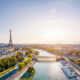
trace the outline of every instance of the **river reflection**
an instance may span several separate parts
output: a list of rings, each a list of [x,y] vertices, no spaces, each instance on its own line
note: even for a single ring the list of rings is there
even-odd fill
[[[62,66],[60,62],[38,62],[36,63],[35,63],[34,67],[36,71],[36,72],[32,80],[68,80],[68,79],[63,72],[61,68],[62,68]],[[44,55],[49,56],[53,55],[48,52],[41,50],[37,50],[40,52],[40,56],[46,56]]]
[[[31,80],[68,80],[65,75],[62,71],[61,69],[62,65],[58,62],[50,63],[52,62],[39,62],[41,63],[36,63],[34,66],[34,67],[36,71],[36,72],[33,79]]]

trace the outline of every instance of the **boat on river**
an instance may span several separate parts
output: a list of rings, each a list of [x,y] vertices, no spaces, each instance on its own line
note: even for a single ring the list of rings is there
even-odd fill
[[[80,79],[79,75],[76,79],[76,80],[80,80]]]
[[[63,66],[62,69],[65,74],[69,79],[72,78],[76,78],[78,76],[74,73],[76,72],[71,72],[71,68],[69,66],[67,67],[68,66]]]

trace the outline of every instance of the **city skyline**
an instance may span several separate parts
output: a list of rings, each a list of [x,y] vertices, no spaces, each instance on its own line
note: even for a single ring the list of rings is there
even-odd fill
[[[0,0],[0,32],[0,43],[8,43],[9,39],[9,30],[11,29],[12,31],[13,43],[26,43],[30,44],[41,43],[53,44],[58,43],[80,43],[80,23],[79,25],[80,17],[80,0],[45,0],[27,0]]]

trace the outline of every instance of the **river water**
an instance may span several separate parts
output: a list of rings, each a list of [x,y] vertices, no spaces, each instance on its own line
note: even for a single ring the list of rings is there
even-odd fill
[[[62,69],[62,64],[59,62],[39,62],[35,63],[34,67],[36,72],[35,73],[35,74],[32,80],[69,80],[65,75],[62,70],[61,67]],[[51,56],[52,54],[46,51],[42,50],[37,50],[40,52],[40,56]]]

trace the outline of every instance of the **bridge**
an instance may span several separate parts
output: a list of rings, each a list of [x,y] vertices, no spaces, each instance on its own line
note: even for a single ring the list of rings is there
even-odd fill
[[[38,58],[37,62],[55,62],[56,60],[57,59],[53,60],[39,60]]]
[[[38,58],[57,58],[57,56],[38,56]]]
[[[52,62],[56,61],[57,57],[58,56],[38,56],[37,58],[37,62]]]

